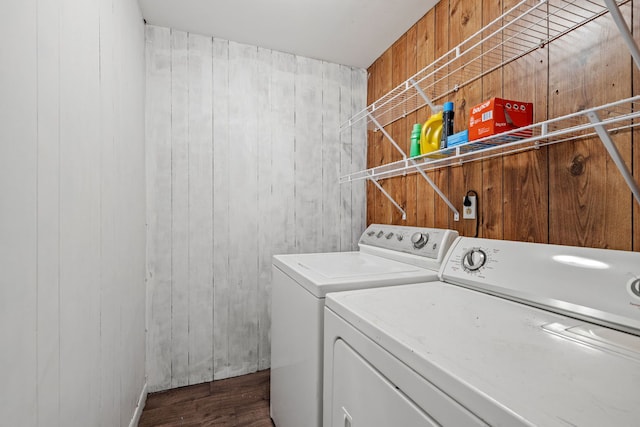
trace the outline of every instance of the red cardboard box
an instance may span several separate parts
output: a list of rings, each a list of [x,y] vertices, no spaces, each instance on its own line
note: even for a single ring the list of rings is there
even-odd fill
[[[533,120],[533,104],[525,102],[501,99],[502,98],[492,98],[471,109],[469,121],[469,140],[473,140],[501,133],[525,126],[531,125]]]

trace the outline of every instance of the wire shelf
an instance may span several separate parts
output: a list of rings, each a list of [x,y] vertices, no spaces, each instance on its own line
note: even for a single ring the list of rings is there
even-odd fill
[[[508,132],[468,142],[463,144],[407,159],[386,164],[350,174],[341,177],[339,182],[344,183],[364,179],[376,180],[414,173],[420,170],[425,172],[448,166],[460,165],[464,163],[540,148],[549,145],[598,135],[595,129],[600,126],[613,135],[640,125],[640,95],[634,97],[552,119]]]
[[[373,103],[356,114],[340,126],[341,131],[362,120],[367,120],[369,130],[374,130],[387,125],[426,105],[430,101],[434,103],[491,72],[547,44],[578,27],[608,12],[607,8],[601,1],[583,0],[524,0],[460,44]],[[618,7],[630,0],[617,0]]]

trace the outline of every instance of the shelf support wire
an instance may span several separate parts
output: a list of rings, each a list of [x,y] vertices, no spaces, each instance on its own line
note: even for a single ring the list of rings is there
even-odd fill
[[[380,130],[383,134],[392,144],[396,149],[402,156],[404,161],[407,158],[405,153],[398,145],[395,141],[385,129],[380,124],[371,113],[367,112],[367,114],[372,122],[375,124],[376,128]]]
[[[402,220],[406,220],[406,213],[405,211],[388,193],[378,182],[375,178],[369,177],[368,180],[374,184],[387,198],[401,213],[402,215]]]
[[[412,77],[409,81],[411,84],[415,89],[420,96],[424,99],[426,103],[429,107],[431,109],[432,113],[436,113],[444,109],[442,108],[444,107],[433,104],[432,100],[428,97],[422,89]]]
[[[633,194],[637,202],[640,203],[640,189],[633,176],[625,164],[623,159],[612,140],[609,133],[601,123],[600,118],[596,112],[590,110],[587,115],[600,139],[607,150],[610,156],[619,170]]]
[[[640,49],[633,38],[630,30],[625,21],[615,0],[604,0],[605,3],[610,12],[611,16],[619,30],[620,34],[627,46],[638,70],[640,70]]]
[[[421,175],[434,190],[447,205],[454,214],[454,221],[459,221],[459,211],[455,207],[445,195],[439,188],[419,166],[414,159],[410,159],[410,163],[415,166],[416,171]]]

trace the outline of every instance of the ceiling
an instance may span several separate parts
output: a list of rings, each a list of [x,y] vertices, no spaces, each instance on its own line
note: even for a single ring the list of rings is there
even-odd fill
[[[437,0],[193,0],[138,0],[146,23],[220,38],[340,64],[363,68],[367,68],[390,46],[430,9],[436,4]]]

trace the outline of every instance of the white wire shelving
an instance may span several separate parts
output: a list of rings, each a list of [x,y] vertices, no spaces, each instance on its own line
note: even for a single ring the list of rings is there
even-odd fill
[[[381,132],[402,155],[402,160],[345,175],[340,178],[340,184],[365,179],[373,183],[406,218],[406,212],[384,189],[377,180],[418,172],[433,188],[454,213],[454,221],[459,219],[458,211],[426,173],[431,170],[538,148],[553,144],[597,135],[620,171],[636,200],[640,203],[640,188],[627,167],[612,140],[610,135],[632,129],[640,124],[640,95],[552,119],[508,132],[411,158],[406,155],[383,127],[426,105],[434,112],[441,109],[436,102],[489,73],[552,42],[567,33],[609,12],[638,69],[640,70],[640,50],[618,8],[630,0],[523,0],[447,53],[341,125],[341,131],[365,119],[369,129]]]
[[[342,176],[339,182],[344,183],[363,179],[376,180],[414,173],[421,171],[426,172],[444,167],[460,165],[466,163],[536,149],[553,144],[596,136],[600,137],[614,160],[620,157],[609,136],[640,126],[640,95],[631,98],[570,114],[500,134],[476,140],[453,147],[367,169]],[[632,190],[636,198],[640,203],[640,192],[634,183]],[[633,177],[629,174],[625,179],[633,181]]]
[[[367,120],[369,129],[376,130],[389,124],[426,105],[436,112],[439,108],[435,103],[461,88],[503,66],[544,46],[565,34],[601,16],[610,10],[599,0],[523,0],[512,8],[407,80],[352,117],[341,125],[341,130],[346,129],[361,120]],[[630,0],[612,1],[618,6]]]

